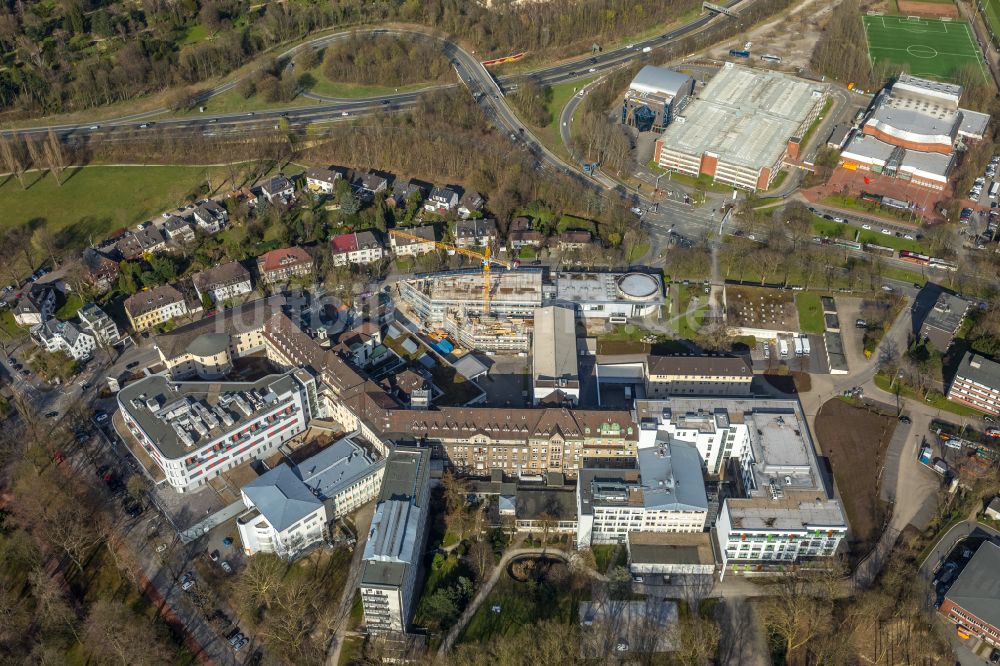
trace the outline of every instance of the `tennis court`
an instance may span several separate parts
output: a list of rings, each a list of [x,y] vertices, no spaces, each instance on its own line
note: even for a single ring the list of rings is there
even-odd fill
[[[901,16],[863,16],[868,43],[869,53],[873,63],[891,62],[896,65],[909,64],[909,74],[941,80],[952,80],[957,69],[970,65],[979,70],[984,80],[989,79],[978,45],[968,24],[964,22]]]

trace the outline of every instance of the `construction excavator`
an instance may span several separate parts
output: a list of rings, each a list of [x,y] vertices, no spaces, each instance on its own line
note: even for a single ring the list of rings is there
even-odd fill
[[[517,264],[496,258],[492,254],[491,248],[487,246],[480,252],[437,241],[430,241],[420,236],[398,229],[392,229],[390,233],[415,242],[427,244],[433,244],[436,248],[444,250],[450,254],[456,253],[473,258],[478,259],[481,263],[483,275],[483,315],[487,317],[490,313],[491,285],[491,265],[497,265],[509,270],[516,268]]]

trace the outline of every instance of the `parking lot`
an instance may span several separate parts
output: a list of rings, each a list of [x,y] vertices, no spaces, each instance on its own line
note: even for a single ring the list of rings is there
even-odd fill
[[[830,371],[826,355],[824,337],[819,334],[803,334],[804,339],[808,341],[808,354],[802,341],[803,337],[799,337],[801,347],[796,347],[795,340],[797,336],[781,334],[773,338],[765,339],[758,338],[754,347],[751,351],[751,357],[756,368],[760,368],[767,372],[775,372],[783,364],[791,371],[799,371],[820,374],[826,374]],[[782,354],[782,341],[785,345],[785,354]]]

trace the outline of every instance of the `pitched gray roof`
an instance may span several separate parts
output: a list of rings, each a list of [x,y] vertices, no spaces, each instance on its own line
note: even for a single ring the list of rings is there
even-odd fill
[[[323,504],[296,475],[292,469],[285,464],[271,470],[244,486],[242,490],[276,531],[283,531],[318,509]]]
[[[960,377],[994,388],[1000,388],[1000,363],[968,351],[963,358],[956,372],[956,377]]]
[[[996,626],[1000,626],[1000,546],[986,540],[981,545],[946,595],[948,599],[980,619]]]

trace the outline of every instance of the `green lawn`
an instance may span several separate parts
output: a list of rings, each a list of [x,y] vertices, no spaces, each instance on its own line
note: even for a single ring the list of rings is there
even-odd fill
[[[982,61],[982,56],[969,24],[963,21],[944,21],[926,18],[914,20],[901,16],[863,16],[870,56],[875,63],[888,62],[898,66],[906,65],[912,75],[952,81],[956,70],[968,66],[976,68],[987,82],[990,78]]]
[[[886,235],[875,229],[865,230],[858,227],[816,217],[813,222],[813,229],[818,235],[853,240],[863,243],[869,243],[899,250],[907,250],[924,253],[928,250],[919,241],[902,238],[891,235]]]
[[[934,390],[928,391],[926,398],[921,398],[919,392],[902,382],[898,382],[890,389],[891,378],[883,374],[877,374],[874,379],[876,386],[884,391],[895,393],[898,387],[900,396],[924,402],[938,409],[962,416],[982,417],[983,413],[970,407],[949,401],[945,396]]]
[[[798,313],[800,330],[805,333],[812,333],[816,334],[823,333],[825,329],[823,310],[820,295],[814,292],[799,292],[795,297]]]
[[[7,341],[12,340],[24,334],[26,332],[18,326],[14,319],[13,314],[10,308],[6,308],[0,311],[0,339]]]
[[[558,84],[551,86],[551,99],[546,108],[552,117],[549,124],[541,128],[535,128],[536,136],[548,147],[560,155],[569,158],[569,153],[567,147],[563,145],[560,132],[560,119],[562,112],[573,96],[584,86],[596,79],[596,77],[589,78]],[[572,136],[572,123],[569,128]]]
[[[419,82],[399,87],[378,85],[372,85],[338,82],[327,79],[322,72],[322,65],[318,66],[306,73],[313,78],[314,84],[310,86],[309,91],[319,95],[342,98],[360,98],[377,97],[391,94],[416,91],[436,84],[432,82]]]
[[[690,286],[678,285],[677,310],[671,313],[671,320],[676,324],[679,339],[694,340],[703,323],[707,310],[707,296],[701,293],[703,288],[699,285]]]
[[[66,320],[73,318],[77,312],[84,304],[82,297],[78,294],[74,293],[68,296],[65,302],[55,313],[57,319]]]
[[[995,35],[1000,35],[1000,0],[982,0],[981,5],[985,17],[991,32]]]
[[[918,284],[922,286],[926,284],[927,280],[926,276],[916,272],[900,268],[886,266],[883,270],[883,277],[896,280]]]
[[[703,174],[696,177],[686,174],[674,171],[668,178],[669,181],[673,181],[690,187],[699,188],[709,191],[730,193],[734,189],[731,185],[715,182],[713,177]]]
[[[232,113],[278,109],[290,109],[314,106],[320,102],[300,95],[288,102],[265,102],[261,97],[254,95],[249,98],[244,98],[236,89],[232,89],[210,98],[201,105],[206,109],[203,113],[198,107],[170,114],[176,117],[219,115]]]
[[[199,23],[190,27],[184,37],[179,43],[180,46],[196,43],[205,40],[209,36],[207,27]]]
[[[35,226],[46,224],[54,231],[62,231],[66,234],[65,243],[69,246],[83,246],[101,239],[114,230],[132,225],[187,202],[189,194],[208,180],[217,190],[227,186],[227,169],[218,167],[181,166],[121,167],[93,166],[64,171],[62,187],[57,184],[53,176],[36,173],[27,174],[28,189],[22,190],[16,179],[10,178],[0,182],[0,208],[4,213],[0,220],[0,229],[28,223]]]

